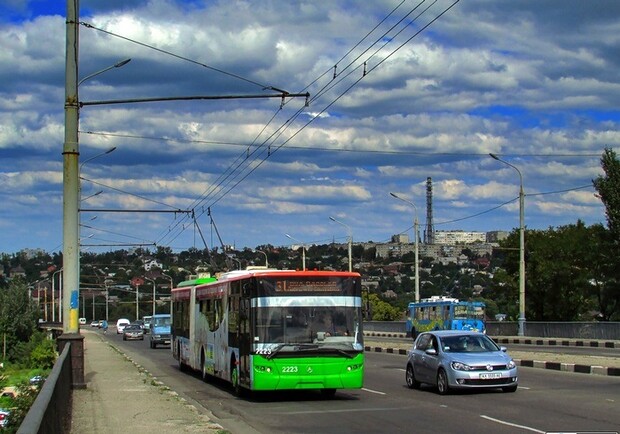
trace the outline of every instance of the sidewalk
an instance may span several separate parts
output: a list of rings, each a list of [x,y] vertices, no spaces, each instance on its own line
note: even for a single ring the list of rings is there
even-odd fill
[[[73,389],[73,403],[71,429],[72,434],[126,433],[139,434],[151,434],[159,432],[224,434],[228,432],[170,390],[141,370],[128,359],[105,341],[96,333],[89,331],[81,331],[84,336],[85,376],[87,389]]]

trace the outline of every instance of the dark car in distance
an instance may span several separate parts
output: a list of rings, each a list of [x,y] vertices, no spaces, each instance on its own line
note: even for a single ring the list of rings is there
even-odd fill
[[[505,392],[516,392],[518,385],[517,366],[513,360],[506,352],[506,347],[500,347],[491,339],[483,333],[458,330],[445,330],[421,333],[414,342],[413,349],[409,351],[406,367],[406,382],[408,387],[416,389],[423,383],[435,386],[440,394],[447,394],[453,389],[476,389],[499,388]]]
[[[140,325],[136,324],[130,324],[125,327],[122,332],[123,336],[123,340],[144,340],[144,331]]]

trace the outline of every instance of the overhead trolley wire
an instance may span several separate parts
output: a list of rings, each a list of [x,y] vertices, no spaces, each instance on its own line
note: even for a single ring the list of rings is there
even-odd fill
[[[412,36],[390,53],[382,60],[365,74],[356,80],[341,93],[334,100],[329,103],[318,113],[312,117],[288,138],[274,148],[270,148],[268,155],[260,161],[256,162],[259,156],[264,154],[264,148],[266,141],[251,154],[259,153],[252,161],[248,162],[247,158],[241,161],[237,168],[241,167],[245,163],[244,168],[240,170],[247,172],[235,175],[233,179],[239,178],[234,184],[223,192],[224,184],[220,184],[216,187],[209,190],[212,192],[218,189],[216,188],[222,185],[222,189],[218,190],[219,197],[211,201],[207,209],[216,204],[258,168],[272,155],[287,144],[309,125],[347,93],[365,77],[368,73],[373,71],[385,61],[428,27],[460,1],[461,0],[457,0],[448,7],[419,30]],[[305,110],[301,108],[278,129],[271,137],[277,132],[277,137],[281,136],[286,128]],[[435,0],[405,27],[409,26],[412,22],[428,10],[436,2]],[[384,47],[387,43],[376,50],[370,58],[377,54]],[[424,0],[407,14],[407,17],[422,4]],[[210,195],[210,193],[203,197],[205,201]],[[310,101],[314,101],[319,96],[314,96]],[[199,217],[205,213],[204,209],[198,216]],[[225,178],[230,180],[230,175]],[[395,35],[401,34],[402,30]],[[354,69],[359,69],[362,65]],[[230,185],[229,181],[226,186]],[[402,18],[399,23],[403,21]],[[390,32],[394,27],[393,25]]]
[[[323,107],[321,111],[313,116],[280,144],[274,147],[273,145],[291,125],[304,111],[305,107],[300,108],[279,127],[250,152],[250,149],[282,110],[284,102],[258,134],[254,140],[216,180],[213,185],[195,200],[190,209],[194,210],[200,207],[199,217],[205,213],[205,204],[209,198],[215,197],[206,207],[207,211],[213,205],[217,203],[265,162],[272,155],[287,144],[354,87],[367,75],[373,71],[405,45],[436,21],[461,0],[456,0],[448,7],[370,69],[366,70],[367,61],[371,59],[406,28],[436,3],[436,0],[374,52],[365,62],[352,69],[350,67],[383,38],[427,0],[422,0],[393,26],[359,55],[345,66],[338,74],[336,70],[337,66],[390,17],[406,1],[403,0],[384,18],[343,56],[334,67],[334,78],[321,89],[314,95],[310,101],[315,102],[321,97],[355,71],[364,66],[364,74],[350,85],[334,99]],[[205,64],[135,40],[98,28],[87,23],[81,22],[84,26],[128,41],[206,68],[247,82],[260,87],[264,90],[269,89],[280,91],[281,90]],[[168,234],[182,225],[180,233],[185,230],[184,222],[188,222],[189,216],[185,215],[168,230]],[[306,89],[330,72],[331,68],[307,85]],[[345,70],[350,70],[346,75],[342,74]],[[259,161],[266,152],[268,154]]]

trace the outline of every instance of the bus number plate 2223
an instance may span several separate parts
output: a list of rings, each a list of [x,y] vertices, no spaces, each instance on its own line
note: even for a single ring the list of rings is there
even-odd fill
[[[282,373],[297,373],[298,371],[298,367],[296,366],[283,366],[281,370]]]

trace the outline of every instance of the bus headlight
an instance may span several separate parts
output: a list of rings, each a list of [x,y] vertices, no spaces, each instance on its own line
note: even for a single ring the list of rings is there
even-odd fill
[[[351,372],[361,368],[362,365],[356,364],[352,365],[348,365],[346,369],[348,371],[346,372]]]

